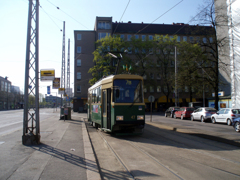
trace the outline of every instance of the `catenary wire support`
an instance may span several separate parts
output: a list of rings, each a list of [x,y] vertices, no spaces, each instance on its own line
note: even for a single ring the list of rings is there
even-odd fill
[[[71,93],[70,88],[70,39],[68,39],[68,55],[67,70],[67,94],[68,106],[70,106],[70,97]]]
[[[27,29],[26,57],[25,68],[25,79],[24,102],[24,106],[23,125],[23,129],[22,144],[26,145],[39,144],[40,142],[40,136],[39,113],[39,63],[38,59],[39,55],[39,46],[38,48],[39,40],[39,0],[29,0],[28,24]]]
[[[64,96],[65,94],[65,20],[63,23],[63,37],[62,52],[62,62],[61,77],[61,88],[64,88]],[[63,101],[62,92],[61,95],[61,107],[63,107]]]

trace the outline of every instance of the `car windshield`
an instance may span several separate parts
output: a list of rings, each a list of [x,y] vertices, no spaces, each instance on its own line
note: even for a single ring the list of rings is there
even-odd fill
[[[240,114],[240,109],[233,109],[232,112],[234,114]]]
[[[115,79],[113,83],[114,88],[113,89],[113,102],[120,103],[142,103],[143,101],[142,80],[141,82],[141,80],[123,79]]]
[[[188,108],[185,110],[190,111],[194,111],[196,109],[192,108]]]

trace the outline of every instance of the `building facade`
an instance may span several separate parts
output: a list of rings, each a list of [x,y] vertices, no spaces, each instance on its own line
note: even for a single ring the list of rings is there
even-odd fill
[[[11,109],[11,83],[6,76],[5,78],[4,78],[0,76],[0,110],[6,110]]]
[[[205,31],[199,31],[200,26],[193,26],[186,24],[182,23],[164,24],[155,24],[135,23],[129,22],[123,23],[112,22],[112,17],[96,17],[95,25],[93,31],[82,31],[78,30],[74,31],[75,43],[74,78],[74,102],[73,100],[74,111],[81,111],[85,109],[85,105],[87,101],[87,91],[90,86],[89,81],[92,77],[90,73],[88,73],[89,69],[94,66],[93,57],[94,59],[93,53],[96,48],[95,42],[100,39],[110,35],[118,35],[124,40],[128,41],[134,36],[140,39],[145,40],[151,40],[155,34],[162,35],[167,35],[172,36],[177,35],[177,41],[185,41],[189,42],[194,43],[200,40],[205,42],[206,38]],[[166,109],[167,102],[166,97],[163,92],[164,91],[164,87],[159,88],[159,86],[152,87],[150,86],[145,88],[145,101],[148,110],[150,104],[147,98],[151,95],[155,96],[155,101],[153,106],[155,110],[162,110]],[[178,101],[183,105],[187,105],[189,101],[188,94],[190,92],[186,89],[181,92],[181,97],[185,97]],[[159,83],[161,80],[156,73],[154,74],[150,77]],[[170,94],[171,97],[168,103],[174,105],[174,101],[172,99],[174,99],[174,94]],[[202,27],[205,29],[212,29],[212,27]],[[194,102],[198,99],[193,98]],[[129,53],[130,57],[132,55]]]

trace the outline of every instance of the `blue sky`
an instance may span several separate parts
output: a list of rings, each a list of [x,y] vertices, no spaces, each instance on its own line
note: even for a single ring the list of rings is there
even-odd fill
[[[74,41],[73,34],[74,30],[93,30],[96,16],[101,16],[112,17],[114,22],[120,20],[124,22],[130,21],[133,23],[151,23],[156,20],[154,23],[164,24],[181,23],[198,24],[195,22],[190,22],[191,18],[195,16],[199,11],[199,6],[203,4],[205,0],[129,0],[45,0],[40,0],[40,4],[39,45],[39,69],[47,69],[51,68],[55,69],[56,77],[61,77],[62,51],[62,33],[61,31],[64,20],[66,23],[66,55],[65,59],[67,65],[67,56],[68,40],[70,37],[70,68],[71,86],[73,89],[74,77]],[[19,86],[22,91],[24,90],[25,63],[26,55],[27,17],[28,19],[28,0],[0,0],[0,20],[1,24],[0,29],[0,76],[5,77],[6,75],[12,83],[12,85]],[[45,86],[51,85],[51,82],[40,82],[40,93],[45,94],[47,93],[47,87]],[[123,13],[128,3],[129,4],[124,14]],[[55,95],[56,90],[53,90],[53,95]],[[174,7],[177,3],[178,5]]]

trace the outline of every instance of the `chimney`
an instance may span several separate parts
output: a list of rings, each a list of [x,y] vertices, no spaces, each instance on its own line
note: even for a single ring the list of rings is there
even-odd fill
[[[5,80],[8,80],[8,77],[6,75]]]

